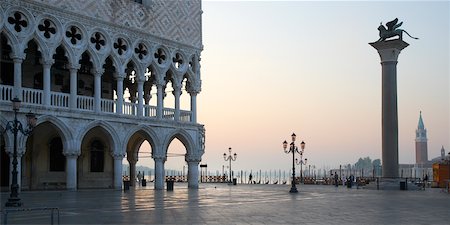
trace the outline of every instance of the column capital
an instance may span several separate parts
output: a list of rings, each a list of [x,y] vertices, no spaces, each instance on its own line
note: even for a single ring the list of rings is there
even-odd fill
[[[24,60],[25,60],[26,57],[25,54],[14,54],[12,53],[9,55],[11,59],[12,59],[14,63],[20,63]]]
[[[111,153],[111,155],[114,159],[115,160],[123,160],[123,159],[125,156],[125,154],[121,153]]]
[[[25,60],[22,58],[17,57],[18,58],[12,58],[14,63],[21,63]]]
[[[168,159],[164,156],[153,156],[153,159],[156,161],[154,162],[159,161],[160,161],[164,162]]]
[[[68,69],[72,71],[73,70],[79,70],[81,66],[79,63],[75,64],[76,63],[69,63],[68,65]]]
[[[49,59],[47,59],[41,58],[40,60],[40,64],[41,63],[43,67],[48,66],[52,66],[54,64],[55,60],[53,58]]]
[[[104,69],[102,68],[93,68],[92,67],[91,72],[94,76],[102,76],[104,72]]]
[[[201,156],[197,155],[186,155],[185,158],[186,162],[191,163],[199,163],[201,160]]]
[[[117,72],[114,74],[114,78],[117,80],[119,80],[123,81],[124,77],[125,78],[127,74],[124,72]]]
[[[201,81],[196,81],[198,82],[189,82],[186,88],[186,91],[192,95],[196,95],[201,92]]]
[[[67,151],[63,151],[63,155],[67,157],[78,157],[80,154],[80,152],[76,150],[65,150]]]
[[[384,62],[390,62],[397,61],[399,55],[401,51],[409,45],[408,43],[402,40],[396,39],[394,40],[384,41],[369,43],[369,44],[377,50],[380,56],[382,64]]]

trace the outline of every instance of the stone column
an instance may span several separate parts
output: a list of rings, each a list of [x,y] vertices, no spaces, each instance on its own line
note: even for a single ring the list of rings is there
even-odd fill
[[[18,97],[21,101],[22,99],[22,65],[23,59],[18,57],[14,57],[16,58],[13,58],[14,66],[14,85],[13,94],[12,98]]]
[[[144,92],[143,90],[144,88],[144,81],[142,81],[138,80],[137,83],[138,100],[137,115],[138,117],[142,117],[143,115],[143,111],[144,95],[143,96]]]
[[[199,167],[198,167],[200,160],[190,160],[192,161],[188,161],[188,187],[192,189],[198,189],[199,183]]]
[[[382,72],[382,176],[385,178],[399,178],[398,139],[398,123],[397,100],[397,60],[401,51],[409,45],[409,44],[401,40],[394,40],[370,43],[369,44],[377,50],[381,58]]]
[[[113,180],[114,189],[119,190],[123,189],[122,188],[122,161],[124,157],[123,155],[113,155],[114,161],[114,182]]]
[[[129,174],[130,180],[130,186],[135,186],[136,180],[136,160],[132,160],[128,159],[129,165],[129,171],[130,169],[129,173],[131,174]]]
[[[118,77],[116,78],[117,84],[117,101],[116,110],[116,114],[122,114],[123,112],[123,77]]]
[[[197,123],[197,102],[196,100],[197,92],[192,92],[190,93],[191,97],[191,105],[190,103],[191,109],[191,122],[193,123]]]
[[[77,154],[69,153],[70,154],[65,154],[66,158],[66,189],[69,190],[76,190],[77,188],[77,160],[78,156]]]
[[[76,109],[77,107],[77,73],[80,66],[81,65],[73,65],[69,68],[70,74],[70,98],[69,102],[71,110],[72,109]]]
[[[42,62],[43,70],[43,104],[46,106],[50,106],[51,104],[51,80],[50,75],[51,71],[51,67],[54,62],[53,58],[52,60],[47,60]]]
[[[164,88],[163,90],[164,85],[162,84],[157,84],[157,109],[156,113],[157,115],[157,119],[162,119],[163,117],[163,104],[164,92]]]
[[[94,112],[99,113],[101,112],[101,77],[103,72],[96,71],[94,74]]]
[[[164,168],[164,164],[166,160],[166,158],[162,157],[154,157],[155,165],[155,181],[154,187],[156,190],[160,190],[164,189],[164,183],[165,175]]]
[[[179,121],[180,119],[180,103],[181,89],[181,85],[174,85],[173,96],[174,94],[175,100],[175,112],[174,119],[175,121]]]

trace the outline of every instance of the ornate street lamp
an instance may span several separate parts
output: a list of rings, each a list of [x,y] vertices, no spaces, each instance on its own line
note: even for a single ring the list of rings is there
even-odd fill
[[[36,124],[36,118],[35,114],[31,113],[32,112],[26,114],[27,120],[27,128],[23,130],[23,126],[21,122],[17,120],[17,112],[19,111],[21,102],[17,97],[12,100],[12,108],[14,112],[14,121],[8,121],[5,132],[7,130],[11,131],[14,135],[14,142],[13,159],[12,163],[13,167],[12,176],[11,192],[8,200],[5,204],[5,207],[19,207],[23,205],[23,204],[18,196],[18,189],[19,187],[17,174],[18,176],[17,167],[18,162],[17,159],[17,135],[19,131],[26,136],[30,135],[32,131]]]
[[[295,146],[295,144],[296,136],[294,132],[291,136],[292,140],[292,141],[288,150],[287,151],[287,146],[288,144],[286,140],[283,143],[283,148],[285,153],[287,154],[292,153],[292,179],[290,193],[297,193],[298,191],[296,187],[295,180],[295,153],[299,153],[302,157],[304,150],[305,146],[305,142],[302,141],[301,144],[301,151],[299,151],[297,146]]]
[[[229,174],[230,178],[229,182],[232,182],[232,176],[231,161],[235,161],[237,157],[237,155],[235,152],[232,156],[231,151],[231,147],[229,147],[229,154],[228,156],[225,152],[223,155],[225,161],[230,161],[229,166],[229,172],[230,170]]]

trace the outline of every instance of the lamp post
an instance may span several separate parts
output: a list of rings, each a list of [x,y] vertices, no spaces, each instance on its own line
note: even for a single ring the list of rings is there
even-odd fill
[[[31,113],[31,112],[26,114],[27,120],[27,128],[23,129],[22,123],[17,120],[17,112],[19,111],[21,102],[17,97],[12,100],[12,108],[14,112],[14,120],[7,122],[6,130],[8,130],[12,132],[14,136],[14,144],[13,157],[12,166],[13,164],[12,177],[11,192],[8,200],[5,204],[5,207],[21,207],[23,204],[20,199],[18,195],[18,189],[19,187],[17,174],[18,176],[17,167],[18,162],[17,159],[17,136],[19,131],[24,135],[30,135],[33,129],[36,124],[36,119],[35,114]]]
[[[297,193],[298,191],[295,184],[295,153],[300,153],[298,154],[302,155],[305,147],[305,142],[302,141],[301,144],[301,151],[299,151],[297,146],[295,146],[295,144],[296,136],[294,132],[291,136],[292,140],[289,150],[287,150],[287,144],[288,144],[286,140],[283,142],[283,148],[285,153],[287,154],[292,153],[292,179],[290,193]]]
[[[231,151],[231,147],[229,147],[229,154],[228,156],[225,152],[223,155],[225,161],[230,161],[229,166],[230,175],[229,173],[230,178],[229,182],[232,182],[232,176],[231,161],[235,161],[237,157],[237,155],[235,152],[232,156]]]

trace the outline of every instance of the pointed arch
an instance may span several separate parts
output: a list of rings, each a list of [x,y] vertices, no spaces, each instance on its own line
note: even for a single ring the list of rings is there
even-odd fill
[[[164,155],[167,155],[168,148],[171,142],[176,138],[185,146],[186,150],[186,155],[187,155],[192,151],[194,151],[195,144],[190,134],[186,131],[182,129],[177,129],[169,133],[163,143],[163,147],[162,150]]]
[[[36,124],[36,127],[47,122],[54,126],[60,135],[63,143],[63,149],[67,150],[71,150],[75,149],[79,150],[80,149],[75,148],[74,137],[73,139],[72,133],[73,133],[71,129],[61,120],[54,116],[50,115],[45,115],[39,117]],[[21,143],[25,144],[26,142],[27,136],[21,136]]]
[[[152,149],[156,149],[158,148],[156,147],[161,145],[161,142],[159,137],[157,134],[151,127],[143,125],[138,125],[129,131],[126,135],[123,144],[120,148],[121,149],[126,149],[128,143],[131,137],[135,134],[141,131],[145,134],[145,139],[149,142]]]
[[[85,127],[83,132],[79,133],[79,134],[76,139],[79,140],[83,140],[86,135],[87,134],[94,128],[99,127],[103,129],[108,135],[108,137],[106,137],[110,144],[111,143],[112,143],[111,150],[110,148],[111,153],[114,153],[118,150],[117,146],[121,146],[119,144],[119,137],[113,126],[108,123],[104,121],[101,121],[97,120],[90,123],[86,126]],[[79,145],[78,148],[80,147]]]

